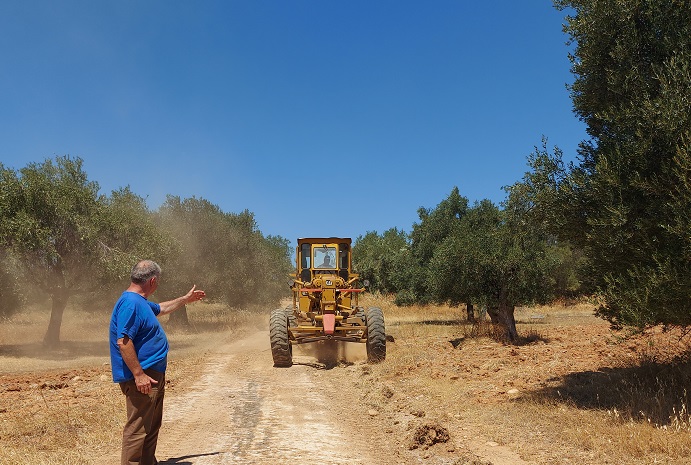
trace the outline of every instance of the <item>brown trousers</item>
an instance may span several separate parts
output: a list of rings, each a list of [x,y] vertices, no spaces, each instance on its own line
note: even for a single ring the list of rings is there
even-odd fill
[[[165,374],[157,371],[146,369],[145,373],[159,383],[152,386],[151,393],[147,395],[139,392],[136,387],[134,380],[120,383],[120,388],[126,397],[127,413],[127,419],[123,431],[121,465],[154,465],[158,463],[155,456],[159,430],[162,424],[164,392],[165,388]]]

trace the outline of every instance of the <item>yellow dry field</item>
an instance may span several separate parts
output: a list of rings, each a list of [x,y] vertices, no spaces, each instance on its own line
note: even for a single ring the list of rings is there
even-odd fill
[[[691,427],[689,423],[687,389],[690,379],[688,338],[678,331],[655,328],[644,335],[631,336],[611,331],[607,323],[592,316],[592,307],[586,304],[517,309],[516,316],[522,341],[517,345],[506,345],[487,323],[467,324],[464,309],[432,306],[397,308],[389,298],[368,296],[360,303],[383,308],[389,340],[386,361],[372,366],[343,350],[336,363],[305,363],[309,356],[302,354],[300,366],[280,371],[282,379],[299,370],[343,408],[365,413],[342,417],[343,442],[362,441],[370,453],[367,463],[386,465],[413,463],[467,465],[570,464],[691,464]],[[61,348],[47,352],[40,344],[49,316],[41,311],[25,312],[0,322],[0,464],[106,464],[102,457],[116,457],[125,409],[121,393],[111,381],[107,345],[108,314],[87,313],[68,307],[63,323]],[[200,302],[188,308],[192,328],[185,331],[166,328],[172,345],[166,399],[174,403],[194,382],[204,376],[205,364],[215,347],[260,332],[268,333],[268,311],[238,311]],[[414,444],[417,425],[434,425],[449,435],[434,445]],[[251,463],[200,457],[168,459],[161,464]],[[268,336],[265,350],[241,358],[243,364],[267,364]],[[296,432],[295,441],[315,441]],[[258,449],[256,463],[263,463]]]

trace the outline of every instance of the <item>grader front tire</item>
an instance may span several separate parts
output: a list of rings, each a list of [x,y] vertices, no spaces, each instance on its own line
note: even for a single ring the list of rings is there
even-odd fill
[[[366,345],[368,362],[374,363],[383,361],[386,356],[386,339],[384,319],[383,313],[381,309],[375,307],[367,308],[366,314],[367,334],[367,340]]]
[[[272,311],[270,318],[270,340],[273,359],[275,367],[288,367],[292,366],[292,347],[290,343],[288,330],[289,322],[288,317],[283,309],[277,309]]]
[[[298,325],[297,317],[296,317],[294,312],[293,312],[292,308],[286,308],[284,311],[288,319],[288,323],[289,327],[297,327]]]

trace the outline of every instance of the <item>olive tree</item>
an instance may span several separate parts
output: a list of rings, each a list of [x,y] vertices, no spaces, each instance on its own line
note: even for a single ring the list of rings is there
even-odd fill
[[[503,327],[510,341],[516,341],[518,337],[514,313],[516,306],[544,302],[552,298],[554,286],[553,273],[558,262],[546,234],[525,220],[525,206],[521,200],[510,194],[502,210],[487,199],[479,202],[469,209],[456,229],[436,248],[429,266],[428,284],[430,291],[437,300],[446,299],[453,301],[471,301],[486,307],[493,323]]]
[[[32,163],[18,171],[2,169],[0,181],[3,214],[2,219],[2,237],[7,247],[19,258],[28,278],[49,295],[52,303],[50,322],[44,341],[47,345],[54,345],[58,343],[63,312],[70,296],[86,288],[99,262],[99,250],[97,244],[97,228],[93,220],[101,208],[99,201],[97,183],[88,180],[86,173],[82,169],[82,160],[59,156],[55,161],[47,160],[42,163]]]
[[[24,278],[47,294],[51,302],[50,322],[43,342],[50,347],[59,344],[63,313],[70,298],[76,295],[95,292],[115,277],[125,276],[138,250],[147,249],[151,235],[147,235],[147,219],[141,199],[134,198],[127,190],[109,199],[98,194],[98,183],[89,180],[81,159],[64,156],[37,163],[31,163],[17,171],[0,165],[0,243],[17,262]],[[136,214],[127,216],[126,211],[133,209]]]
[[[465,217],[469,210],[468,199],[460,195],[458,187],[454,187],[447,197],[432,209],[422,208],[418,209],[419,222],[413,224],[411,236],[412,240],[412,251],[418,263],[425,271],[423,285],[424,293],[417,293],[424,296],[424,301],[446,302],[453,306],[465,303],[468,321],[474,321],[474,309],[472,300],[461,287],[457,286],[453,273],[445,273],[449,280],[443,283],[440,279],[439,269],[434,269],[435,256],[444,255],[438,249],[447,247],[458,234]],[[444,266],[455,268],[458,264],[448,263]],[[451,272],[447,267],[446,271]]]
[[[565,28],[575,46],[571,59],[575,78],[571,90],[575,113],[586,123],[590,139],[581,143],[579,162],[565,170],[567,176],[556,183],[559,202],[553,205],[553,215],[562,226],[560,235],[585,253],[592,286],[603,299],[598,313],[615,325],[647,326],[657,324],[691,325],[691,308],[688,297],[691,287],[691,238],[688,233],[691,192],[689,185],[691,122],[688,97],[691,93],[691,4],[685,1],[613,0],[561,0],[554,3],[568,13]]]

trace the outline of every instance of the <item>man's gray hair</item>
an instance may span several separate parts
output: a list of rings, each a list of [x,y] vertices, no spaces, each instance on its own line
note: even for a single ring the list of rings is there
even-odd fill
[[[159,277],[161,273],[161,267],[155,262],[151,260],[143,260],[134,265],[131,272],[131,282],[138,284],[143,284],[154,276]]]

